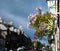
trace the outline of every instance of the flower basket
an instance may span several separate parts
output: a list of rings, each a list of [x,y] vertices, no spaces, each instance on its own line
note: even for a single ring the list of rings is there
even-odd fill
[[[46,13],[42,14],[30,14],[28,18],[29,18],[29,22],[28,23],[29,27],[34,27],[35,29],[35,35],[39,37],[42,36],[48,35],[49,34],[53,34],[53,33],[55,30],[55,22],[56,18],[55,15],[54,15],[50,13]]]

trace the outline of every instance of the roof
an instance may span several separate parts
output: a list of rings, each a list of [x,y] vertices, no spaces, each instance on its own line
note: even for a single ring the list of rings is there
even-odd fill
[[[0,24],[0,29],[3,30],[7,30],[7,28],[8,27],[4,26],[4,24]]]
[[[52,0],[45,0],[48,1],[54,1]]]

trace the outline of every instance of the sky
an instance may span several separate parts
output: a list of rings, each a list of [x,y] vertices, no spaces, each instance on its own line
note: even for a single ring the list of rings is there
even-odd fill
[[[28,16],[33,13],[34,13],[38,12],[36,10],[36,8],[41,7],[42,8],[42,12],[47,12],[48,10],[48,9],[47,5],[46,0],[0,0],[0,17],[1,17],[5,20],[9,21],[13,21],[14,25],[17,27],[19,27],[21,25],[23,27],[25,34],[27,34],[33,41],[34,37],[34,29],[32,28],[27,28]]]

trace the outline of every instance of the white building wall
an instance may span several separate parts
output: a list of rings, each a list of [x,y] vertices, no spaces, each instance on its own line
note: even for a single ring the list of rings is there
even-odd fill
[[[50,0],[52,1],[47,1],[49,13],[50,11],[51,13],[56,14],[57,12],[57,1],[53,0],[54,1]]]
[[[57,0],[49,0],[51,1],[47,1],[48,7],[49,12],[50,12],[57,15]],[[57,28],[57,31],[55,37],[56,35],[55,40],[55,41],[56,51],[57,51],[57,47],[59,47],[59,28]]]

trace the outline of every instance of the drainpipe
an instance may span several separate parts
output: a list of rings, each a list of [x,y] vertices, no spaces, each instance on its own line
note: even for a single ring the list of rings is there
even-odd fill
[[[57,11],[58,15],[57,13],[58,20],[57,21],[59,29],[60,29],[59,24],[59,18],[60,20],[59,13],[59,0],[57,0]],[[60,32],[59,34],[59,41],[60,39]],[[59,46],[60,48],[60,43]]]
[[[55,0],[55,3],[57,1],[57,24],[59,28],[59,1],[60,0]],[[55,46],[56,51],[58,50],[57,43],[58,45],[57,39],[57,35],[55,35],[55,44],[56,48]],[[59,34],[59,36],[60,36],[60,35]],[[60,40],[60,37],[59,38]],[[59,45],[60,45],[60,44],[59,43]]]
[[[58,23],[58,28],[59,26],[59,0],[57,0],[57,11],[58,15],[57,13],[58,19],[58,21],[57,19]]]

